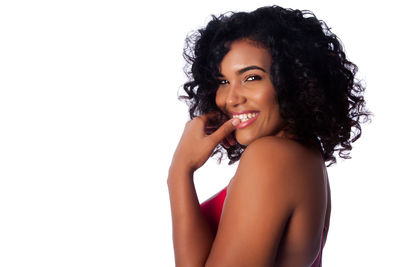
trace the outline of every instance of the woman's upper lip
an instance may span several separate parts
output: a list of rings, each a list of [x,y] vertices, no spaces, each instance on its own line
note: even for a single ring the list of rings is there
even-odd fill
[[[260,111],[252,110],[244,110],[246,111],[234,112],[229,112],[233,115],[238,115],[248,113],[257,113]]]

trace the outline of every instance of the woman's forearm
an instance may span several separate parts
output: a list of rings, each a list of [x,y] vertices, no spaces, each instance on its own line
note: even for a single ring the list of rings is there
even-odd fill
[[[211,228],[202,213],[195,189],[193,178],[194,171],[198,169],[208,160],[216,146],[229,134],[236,128],[240,121],[237,117],[224,122],[214,133],[208,134],[204,131],[211,120],[217,116],[217,112],[202,115],[194,118],[186,123],[185,128],[174,154],[169,172],[168,181],[172,217],[174,249],[175,254],[176,266],[191,267],[203,267],[206,262],[212,246],[214,238]]]
[[[173,238],[176,266],[204,266],[210,251],[214,238],[210,226],[203,215],[201,211],[193,180],[193,172],[179,168],[170,167],[168,179],[168,186],[170,198],[171,209],[173,229]]]

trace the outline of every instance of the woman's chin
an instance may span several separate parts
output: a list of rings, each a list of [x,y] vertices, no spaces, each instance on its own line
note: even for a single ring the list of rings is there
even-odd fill
[[[236,134],[235,136],[236,140],[240,145],[247,146],[253,141],[254,141],[253,138],[252,138],[245,136],[241,136],[240,134]]]

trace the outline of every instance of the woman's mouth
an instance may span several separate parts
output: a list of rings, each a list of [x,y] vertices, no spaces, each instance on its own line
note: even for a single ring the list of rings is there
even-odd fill
[[[242,121],[241,122],[237,127],[238,129],[242,129],[250,125],[251,124],[258,118],[259,112],[247,112],[249,113],[245,113],[237,114],[233,115],[234,118],[238,118]]]

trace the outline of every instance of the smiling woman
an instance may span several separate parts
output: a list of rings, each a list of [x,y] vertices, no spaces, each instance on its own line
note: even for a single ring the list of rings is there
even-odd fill
[[[189,80],[184,86],[187,95],[181,97],[189,102],[189,112],[192,120],[188,121],[173,157],[169,172],[168,181],[173,227],[173,236],[176,266],[322,266],[322,250],[326,241],[330,218],[330,189],[326,167],[336,162],[336,151],[342,158],[349,158],[350,145],[361,136],[360,122],[368,120],[369,115],[363,97],[364,87],[354,78],[358,67],[346,59],[340,42],[324,23],[316,18],[312,12],[287,9],[275,6],[261,8],[249,13],[242,12],[214,17],[207,26],[188,38],[184,56],[188,63],[187,73]],[[200,205],[193,182],[193,173],[204,164],[209,157],[221,151],[226,151],[231,163],[240,160],[236,173],[226,188]]]
[[[250,40],[242,39],[232,43],[230,50],[223,59],[221,63],[221,68],[220,85],[216,93],[216,103],[220,110],[229,116],[234,117],[240,117],[241,123],[237,126],[236,135],[236,140],[243,145],[248,145],[253,141],[261,137],[274,135],[281,136],[284,134],[283,128],[284,124],[279,112],[279,106],[276,97],[275,90],[270,78],[269,73],[271,62],[271,57],[266,49],[254,45]]]

